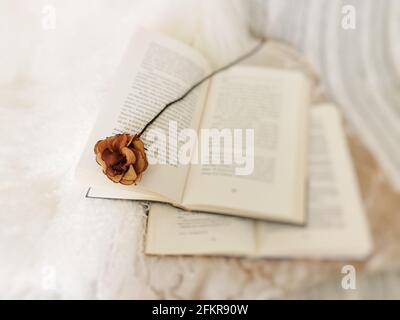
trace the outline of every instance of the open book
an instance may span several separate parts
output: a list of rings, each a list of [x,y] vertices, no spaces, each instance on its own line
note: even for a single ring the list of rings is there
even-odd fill
[[[227,139],[222,135],[220,139],[197,142],[191,153],[191,160],[197,154],[199,161],[188,164],[179,163],[176,156],[188,142],[179,136],[177,145],[169,145],[166,163],[150,164],[138,186],[126,186],[115,184],[106,178],[95,161],[93,147],[97,141],[113,134],[124,132],[134,134],[140,131],[145,125],[164,105],[180,96],[197,81],[212,71],[204,57],[194,49],[173,39],[146,30],[138,30],[134,35],[124,56],[109,97],[98,118],[78,167],[78,176],[90,186],[88,197],[150,200],[168,203],[181,208],[300,224],[305,223],[306,155],[310,86],[308,81],[301,73],[268,68],[236,66],[218,74],[191,93],[183,100],[169,108],[150,127],[170,134],[171,121],[177,121],[176,130],[191,129],[199,135],[206,129],[226,129],[233,134],[234,141]],[[204,152],[200,147],[207,144],[210,149],[217,142],[224,146],[234,144],[242,146],[241,162],[219,164],[203,161]],[[149,150],[154,142],[147,131],[142,137]],[[235,129],[243,133],[238,142],[235,135]]]
[[[151,205],[148,220],[145,253],[150,254],[177,255],[214,255],[219,254],[223,255],[296,258],[295,257],[332,259],[336,258],[357,259],[365,258],[371,251],[371,243],[369,233],[359,195],[357,186],[339,116],[335,108],[329,105],[315,107],[312,112],[309,163],[308,224],[302,227],[277,224],[248,219],[201,213],[193,213],[158,204]]]

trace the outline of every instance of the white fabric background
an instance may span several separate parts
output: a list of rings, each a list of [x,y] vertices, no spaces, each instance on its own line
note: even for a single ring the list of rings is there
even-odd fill
[[[39,298],[51,297],[58,298],[157,297],[157,290],[148,286],[150,282],[176,283],[178,275],[150,274],[146,272],[157,259],[146,261],[138,257],[141,250],[144,218],[142,206],[134,202],[89,200],[84,198],[85,189],[75,183],[73,176],[75,166],[105,95],[108,91],[112,76],[134,27],[140,25],[158,29],[200,48],[206,47],[206,43],[212,44],[209,57],[214,63],[223,63],[238,53],[247,43],[241,3],[236,2],[233,7],[222,1],[203,5],[194,1],[40,1],[4,1],[0,2],[1,57],[0,62],[0,115],[1,119],[0,134],[3,141],[0,157],[0,297]],[[171,259],[159,268],[179,267],[181,259]],[[49,29],[49,10],[55,10],[55,29]],[[227,47],[215,40],[213,30],[226,40]],[[228,50],[221,55],[216,45],[221,45]],[[185,273],[189,278],[191,265],[184,265],[190,270]],[[218,290],[209,294],[218,296]],[[148,278],[160,276],[158,280]]]
[[[251,0],[254,18],[250,21],[254,32],[274,37],[289,43],[306,56],[320,76],[324,88],[330,99],[335,101],[379,162],[393,186],[400,192],[400,93],[400,2],[396,0],[332,0],[328,1],[312,0]],[[347,17],[352,18],[354,23],[354,29],[346,27]]]
[[[143,207],[136,202],[84,199],[86,189],[76,184],[73,177],[74,169],[102,102],[109,89],[112,76],[134,27],[139,24],[162,30],[202,50],[216,66],[224,63],[243,51],[252,43],[247,31],[247,8],[242,1],[109,1],[104,0],[72,1],[23,1],[1,0],[0,5],[0,136],[2,141],[0,152],[0,298],[260,298],[275,297],[301,286],[311,285],[333,274],[340,274],[341,263],[276,262],[259,260],[216,258],[149,258],[142,255],[143,228],[145,219]],[[49,4],[55,11],[55,30],[43,28],[44,10]],[[382,260],[378,257],[371,264],[380,265]],[[284,50],[280,53],[292,56]]]

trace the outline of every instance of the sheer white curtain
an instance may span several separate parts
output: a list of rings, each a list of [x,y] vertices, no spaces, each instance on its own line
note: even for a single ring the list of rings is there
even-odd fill
[[[345,115],[374,154],[397,189],[400,190],[400,43],[400,2],[396,0],[331,0],[327,1],[313,0],[252,0],[251,5],[252,18],[251,20],[253,32],[259,35],[266,35],[285,40],[301,51],[318,72],[327,95],[340,105]]]

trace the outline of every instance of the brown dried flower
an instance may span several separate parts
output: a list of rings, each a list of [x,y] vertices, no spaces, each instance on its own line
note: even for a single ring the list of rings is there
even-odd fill
[[[126,185],[130,185],[139,181],[143,172],[147,169],[148,163],[144,148],[144,144],[138,135],[122,134],[117,134],[117,135],[109,137],[103,140],[99,140],[96,144],[94,148],[97,163],[102,167],[104,174],[114,182]]]

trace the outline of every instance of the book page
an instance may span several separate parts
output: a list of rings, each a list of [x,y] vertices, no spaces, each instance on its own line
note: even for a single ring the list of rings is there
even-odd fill
[[[254,221],[247,219],[204,213],[188,212],[168,205],[156,204],[152,204],[148,218],[145,250],[146,254],[179,255],[192,255],[196,254],[209,255],[246,255],[251,252],[255,252],[255,244]]]
[[[184,44],[156,33],[139,29],[134,35],[127,49],[115,79],[111,93],[100,113],[78,167],[78,175],[93,187],[90,191],[91,196],[96,196],[96,186],[109,189],[108,194],[110,198],[120,198],[119,191],[124,194],[130,190],[136,192],[144,190],[156,195],[162,195],[174,202],[180,202],[187,173],[189,166],[178,166],[176,159],[171,160],[168,156],[177,154],[177,150],[167,150],[167,164],[151,164],[143,175],[139,187],[114,184],[102,173],[101,168],[97,165],[93,151],[93,147],[97,141],[111,135],[124,132],[134,134],[140,131],[149,120],[155,115],[169,102],[174,100],[180,96],[194,83],[204,76],[209,70],[207,63],[199,53]],[[205,100],[208,83],[205,83],[194,91],[186,98],[167,109],[152,125],[149,129],[156,129],[161,130],[168,136],[169,120],[177,121],[177,129],[188,128],[193,128],[197,130]],[[151,144],[147,130],[142,137],[147,149]],[[174,148],[169,144],[168,148]]]
[[[157,205],[150,209],[147,231],[146,247],[152,254],[208,254],[217,252],[226,255],[240,252],[246,256],[255,256],[292,258],[299,257],[305,258],[336,259],[342,258],[355,259],[365,258],[371,250],[371,242],[365,217],[358,194],[358,190],[338,113],[334,106],[324,105],[312,109],[312,124],[309,163],[308,223],[304,226],[291,226],[212,214],[202,215],[208,223],[203,223],[202,219],[194,219],[190,221],[190,232],[184,232],[183,224],[178,226],[179,216],[189,219],[197,214],[165,206]],[[218,219],[218,223],[213,223],[214,219]]]
[[[297,72],[257,67],[239,67],[234,67],[222,74],[215,76],[212,82],[201,125],[201,131],[205,129],[222,129],[227,128],[232,131],[238,129],[242,131],[241,141],[244,147],[238,151],[251,163],[252,172],[239,176],[235,170],[246,165],[233,162],[232,165],[223,164],[223,154],[221,154],[221,164],[212,164],[192,165],[185,191],[183,205],[191,209],[207,211],[223,212],[257,218],[299,223],[304,222],[304,210],[302,202],[305,190],[306,144],[309,96],[309,83],[303,75]],[[246,144],[247,128],[254,132],[254,155],[247,154]],[[221,139],[220,143],[239,143],[233,134],[233,142]]]
[[[258,255],[273,257],[306,257],[327,258],[331,257],[352,258],[364,258],[370,251],[371,245],[364,213],[362,207],[348,149],[343,131],[341,127],[338,111],[332,106],[326,105],[315,108],[312,112],[312,122],[309,161],[308,220],[305,228],[299,227],[275,224],[257,223],[257,239]]]

